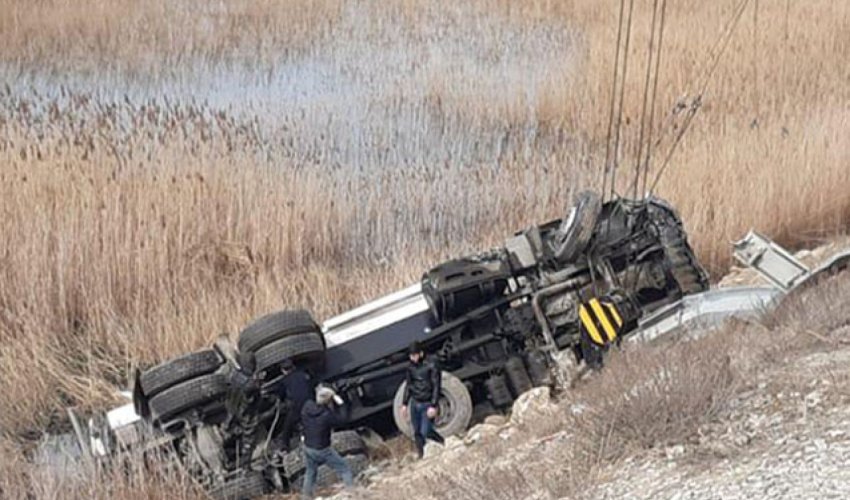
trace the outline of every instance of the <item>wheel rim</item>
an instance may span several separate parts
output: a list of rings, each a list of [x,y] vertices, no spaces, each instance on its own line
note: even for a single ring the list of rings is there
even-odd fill
[[[445,426],[453,419],[453,410],[454,406],[451,398],[442,393],[437,405],[438,409],[438,414],[434,424],[438,428]]]

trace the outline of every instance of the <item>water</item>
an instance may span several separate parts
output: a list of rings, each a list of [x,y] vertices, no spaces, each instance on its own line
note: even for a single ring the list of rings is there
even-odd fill
[[[537,111],[543,88],[555,81],[567,86],[574,67],[576,36],[566,25],[543,22],[528,24],[458,6],[450,12],[433,12],[412,30],[399,20],[378,23],[367,2],[351,2],[340,20],[305,54],[280,57],[261,67],[229,67],[198,61],[142,78],[108,70],[96,75],[71,74],[48,74],[37,69],[0,66],[0,75],[18,95],[60,96],[63,88],[76,93],[91,93],[104,103],[120,101],[197,103],[213,109],[224,109],[245,119],[257,118],[268,138],[291,147],[291,156],[311,163],[366,168],[435,165],[497,164],[507,158],[529,159],[563,149],[564,135],[541,131]]]

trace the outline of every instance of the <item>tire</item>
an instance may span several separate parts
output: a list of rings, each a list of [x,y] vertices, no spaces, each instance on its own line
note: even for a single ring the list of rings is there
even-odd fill
[[[460,379],[450,373],[443,371],[442,376],[441,399],[440,406],[441,412],[438,416],[435,428],[438,433],[444,437],[460,434],[466,430],[472,418],[473,404],[469,391]],[[407,436],[413,438],[413,432],[409,416],[402,418],[401,410],[406,382],[403,382],[396,392],[393,403],[393,418],[400,431]],[[449,410],[447,415],[445,410]]]
[[[284,310],[263,316],[255,320],[241,331],[238,341],[238,347],[241,352],[255,352],[261,348],[275,341],[291,335],[309,332],[320,332],[319,328],[309,312],[302,309],[296,310]]]
[[[249,500],[263,495],[268,492],[268,484],[261,472],[250,472],[230,479],[222,484],[214,487],[209,490],[209,494],[213,499],[228,500]]]
[[[594,229],[602,208],[602,203],[600,197],[592,191],[585,191],[577,194],[575,203],[567,216],[562,222],[556,233],[558,237],[552,248],[555,259],[561,262],[569,262],[575,259],[581,252],[585,250],[593,235]]]
[[[315,485],[316,488],[328,487],[341,480],[331,468],[326,465],[321,465],[317,470]],[[369,460],[366,455],[352,455],[344,457],[352,471],[352,474],[355,478],[368,468]],[[303,470],[300,475],[290,480],[290,486],[293,491],[300,491],[303,485],[304,479]]]
[[[256,368],[257,371],[262,371],[280,363],[285,359],[291,359],[296,360],[319,356],[323,355],[325,348],[324,342],[322,336],[317,332],[308,332],[304,333],[293,334],[275,341],[257,350],[255,354]]]
[[[183,382],[164,391],[150,399],[150,406],[154,420],[162,422],[178,414],[205,403],[226,395],[228,389],[227,378],[222,374],[213,373]]]
[[[521,358],[517,357],[514,357],[505,362],[504,369],[512,389],[515,397],[519,397],[520,395],[533,388],[532,382]]]
[[[167,361],[142,372],[139,379],[143,393],[148,397],[152,397],[173,386],[190,379],[213,372],[221,366],[222,361],[214,350],[210,349],[195,352]]]
[[[669,274],[676,282],[683,296],[702,292],[709,288],[709,279],[707,274],[699,265],[689,244],[680,220],[674,211],[667,204],[653,203],[650,208],[651,216],[659,230],[658,238],[663,248],[664,256]]]
[[[331,445],[341,456],[356,455],[368,455],[367,447],[364,441],[356,431],[341,431],[337,432],[334,432],[331,437]]]
[[[708,278],[704,271],[696,264],[696,260],[689,246],[680,231],[669,230],[662,234],[661,240],[669,266],[669,272],[678,285],[683,296],[703,292],[709,288]]]

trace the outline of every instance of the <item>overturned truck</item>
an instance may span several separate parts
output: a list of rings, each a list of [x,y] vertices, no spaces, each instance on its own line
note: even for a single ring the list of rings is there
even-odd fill
[[[238,457],[240,436],[230,433],[224,401],[228,391],[228,372],[236,368],[240,353],[252,352],[265,389],[280,381],[280,363],[286,358],[307,369],[316,380],[333,386],[350,407],[349,430],[337,433],[333,445],[358,468],[366,464],[366,449],[358,433],[370,428],[385,434],[397,428],[408,435],[411,427],[400,415],[407,345],[419,340],[430,355],[437,357],[444,372],[437,428],[444,436],[462,432],[476,419],[508,407],[518,395],[534,386],[555,383],[557,359],[565,354],[579,362],[629,334],[641,317],[709,286],[707,275],[695,257],[676,211],[658,198],[601,200],[594,192],[581,193],[565,218],[534,226],[509,238],[503,246],[483,253],[448,261],[426,272],[419,283],[317,324],[305,310],[286,310],[264,316],[247,325],[234,345],[221,339],[213,348],[187,354],[139,373],[133,396],[135,412],[144,418],[134,424],[156,429],[202,484],[219,497],[250,497],[272,489],[285,490],[299,487],[304,468],[295,442],[290,453],[277,453],[269,449],[288,406],[269,396],[256,410],[263,445],[254,449],[251,457]],[[333,474],[329,471],[320,471],[320,481]]]

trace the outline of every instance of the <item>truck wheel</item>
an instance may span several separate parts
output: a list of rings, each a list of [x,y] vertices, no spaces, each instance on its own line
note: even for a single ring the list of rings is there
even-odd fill
[[[435,427],[438,433],[444,437],[460,434],[466,430],[471,420],[473,409],[473,403],[469,391],[460,379],[450,373],[443,371],[442,376],[441,398],[439,405],[439,414],[435,423]],[[405,419],[401,414],[401,406],[405,403],[403,399],[406,382],[403,382],[396,392],[393,404],[393,418],[400,431],[409,437],[414,437],[409,413]]]
[[[250,472],[232,478],[221,484],[210,489],[209,493],[212,498],[224,500],[249,500],[264,495],[268,490],[266,481],[261,472]]]
[[[206,349],[175,358],[162,363],[142,372],[139,379],[143,393],[148,397],[152,397],[166,389],[190,379],[213,372],[221,366],[222,361],[214,350]]]
[[[365,442],[356,431],[340,431],[338,432],[334,432],[331,437],[331,445],[339,454],[343,456],[361,454],[367,454],[367,448]]]
[[[325,348],[323,339],[318,332],[304,332],[290,335],[275,341],[257,350],[255,354],[256,366],[256,370],[262,371],[281,363],[284,359],[303,360],[310,358],[317,358],[322,356]]]
[[[310,332],[320,332],[319,328],[309,312],[303,309],[296,310],[285,310],[265,315],[255,320],[241,331],[238,341],[238,347],[241,352],[253,352],[275,341],[291,335]]]
[[[513,394],[517,397],[527,391],[532,389],[533,385],[527,371],[521,358],[517,357],[513,357],[504,364],[504,369],[511,386],[513,390]]]
[[[163,391],[149,400],[153,418],[158,421],[163,422],[180,413],[220,397],[224,397],[228,389],[227,378],[222,374],[213,373],[195,378],[181,383]]]
[[[655,215],[659,241],[663,248],[667,269],[681,291],[682,295],[687,295],[702,292],[709,288],[709,279],[705,272],[699,265],[687,240],[687,236],[677,216],[668,209],[656,205],[657,215]]]
[[[560,262],[568,262],[574,259],[586,248],[592,237],[594,229],[602,207],[601,199],[597,194],[591,191],[585,191],[578,194],[574,205],[556,232],[557,238],[553,246],[554,257]]]

